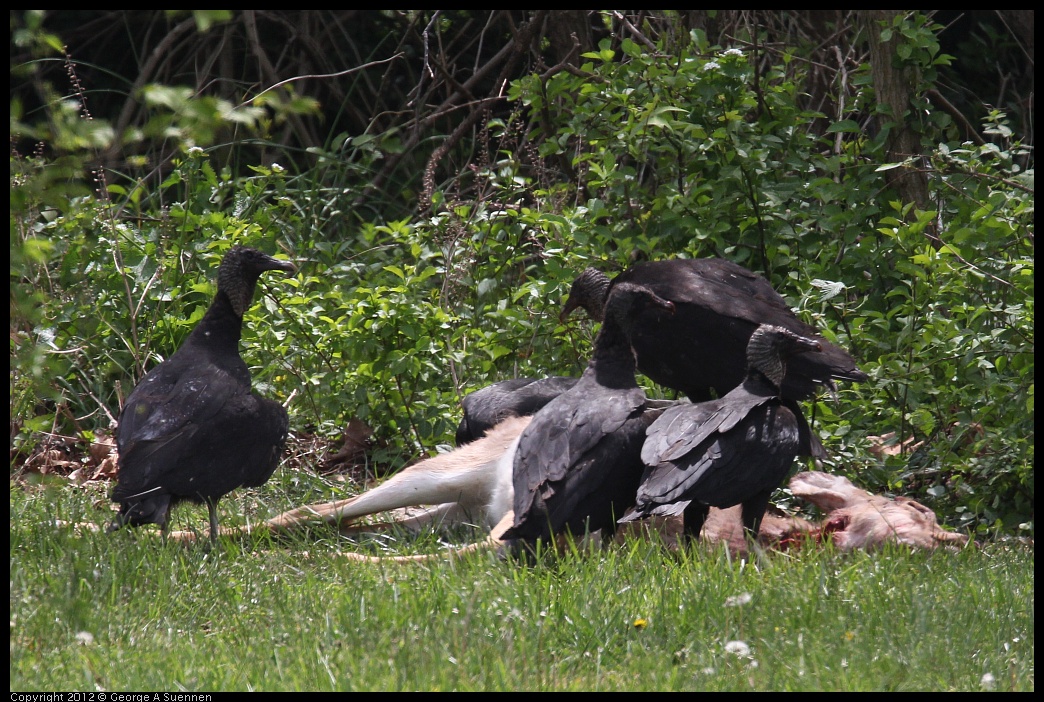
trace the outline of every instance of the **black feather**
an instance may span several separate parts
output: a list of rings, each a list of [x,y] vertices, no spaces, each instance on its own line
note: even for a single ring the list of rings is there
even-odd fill
[[[783,328],[763,324],[752,336],[747,350],[748,369],[743,383],[719,399],[693,404],[679,404],[667,409],[649,428],[641,456],[646,468],[637,492],[635,510],[619,521],[626,522],[653,515],[666,516],[685,514],[685,533],[697,537],[710,507],[726,508],[741,504],[744,527],[756,537],[771,493],[783,482],[797,456],[811,456],[816,445],[798,403],[779,394],[788,361],[803,353],[818,353],[820,344],[816,339],[799,336]]]
[[[640,286],[628,284],[617,286],[607,303],[605,320],[595,342],[593,355],[579,382],[541,408],[521,436],[514,460],[514,522],[502,538],[531,544],[566,531],[577,535],[600,529],[614,530],[618,519],[632,503],[642,471],[640,452],[646,429],[660,410],[653,410],[635,380],[634,356],[627,339],[627,327],[638,314],[658,314],[666,318],[673,314],[673,305]]]
[[[483,436],[488,430],[508,417],[532,415],[553,399],[575,385],[579,378],[556,376],[551,376],[546,378],[519,378],[504,380],[468,394],[462,400],[463,416],[457,430],[455,439],[458,446],[475,440]]]
[[[575,279],[561,314],[563,318],[577,308],[584,308],[595,321],[601,319],[606,297],[613,287],[625,281],[645,286],[661,298],[674,302],[677,313],[668,320],[640,317],[634,320],[629,334],[636,354],[638,371],[658,384],[682,392],[695,402],[722,396],[744,381],[746,345],[758,325],[767,324],[785,328],[801,336],[817,339],[823,351],[793,358],[782,386],[782,396],[797,400],[810,399],[820,387],[833,388],[833,380],[862,381],[868,379],[847,351],[825,340],[816,329],[800,320],[764,278],[732,262],[721,259],[672,259],[638,263],[612,279],[590,267]]]
[[[151,370],[130,394],[121,413],[116,434],[119,471],[111,499],[120,504],[120,511],[110,529],[156,523],[167,533],[170,511],[181,500],[208,504],[212,542],[217,536],[216,502],[240,486],[260,486],[268,480],[278,465],[288,430],[288,412],[278,403],[251,392],[251,375],[238,350],[243,315],[252,300],[258,277],[266,270],[295,271],[294,266],[250,248],[235,246],[225,255],[219,268],[217,294],[205,315],[178,350],[168,359]]]

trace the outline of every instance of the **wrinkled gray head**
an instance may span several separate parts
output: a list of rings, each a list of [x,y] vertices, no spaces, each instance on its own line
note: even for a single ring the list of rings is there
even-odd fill
[[[604,314],[610,283],[609,277],[604,273],[596,269],[587,267],[573,282],[566,302],[560,314],[560,320],[564,321],[574,309],[580,308],[585,309],[592,320],[600,322],[604,320]]]
[[[670,301],[660,297],[647,287],[637,284],[625,282],[613,286],[604,306],[605,320],[613,320],[621,329],[629,330],[635,320],[649,312],[663,314],[667,316],[673,315],[675,311],[675,305]]]
[[[270,270],[280,270],[293,273],[297,268],[290,262],[278,260],[256,249],[240,246],[235,246],[224,255],[218,270],[218,290],[225,293],[237,315],[242,317],[251,304],[257,281],[261,273]]]
[[[798,335],[785,328],[764,324],[756,328],[747,345],[747,367],[757,370],[769,380],[777,390],[781,388],[786,371],[787,360],[792,356],[799,353],[821,351],[821,344],[817,340]]]

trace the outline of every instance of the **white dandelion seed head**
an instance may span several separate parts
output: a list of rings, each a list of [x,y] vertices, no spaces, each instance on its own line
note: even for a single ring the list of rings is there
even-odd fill
[[[724,606],[729,607],[734,607],[746,605],[752,601],[752,593],[742,593],[738,595],[729,597],[725,601]]]
[[[737,640],[726,642],[724,649],[728,652],[738,656],[748,656],[750,653],[750,647],[745,642]]]

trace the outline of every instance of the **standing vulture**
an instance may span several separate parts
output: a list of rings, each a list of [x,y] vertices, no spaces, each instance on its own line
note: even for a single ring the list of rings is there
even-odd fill
[[[639,285],[627,283],[616,286],[607,301],[605,319],[594,344],[592,359],[577,383],[538,411],[520,437],[512,468],[514,523],[501,538],[532,546],[538,539],[546,540],[566,530],[577,536],[600,529],[615,531],[616,521],[632,505],[642,471],[640,455],[647,428],[659,411],[650,409],[644,393],[635,381],[635,358],[627,337],[628,326],[638,316],[667,319],[674,313],[674,305]]]
[[[184,500],[208,505],[211,542],[216,542],[218,531],[216,501],[238,487],[263,485],[277,468],[288,431],[288,414],[280,404],[251,392],[251,376],[239,352],[243,315],[250,306],[260,273],[270,270],[295,271],[295,266],[248,247],[235,246],[225,255],[219,267],[216,296],[201,321],[172,356],[151,370],[130,394],[120,415],[117,428],[118,482],[110,498],[121,505],[119,513],[108,529],[157,523],[166,536],[172,506]]]
[[[660,297],[675,303],[676,313],[668,322],[640,317],[634,321],[631,334],[639,372],[660,385],[678,390],[696,402],[722,396],[744,380],[744,361],[748,340],[761,323],[786,328],[798,335],[818,340],[823,352],[796,357],[790,365],[781,390],[784,397],[797,400],[811,399],[819,386],[833,387],[833,380],[862,381],[868,379],[847,351],[827,341],[811,326],[800,320],[764,278],[728,260],[713,259],[673,259],[638,263],[611,280],[603,273],[588,267],[575,280],[561,314],[562,320],[577,308],[584,308],[594,320],[601,321],[606,297],[613,287],[625,281],[645,286]]]
[[[471,442],[485,435],[489,429],[510,417],[527,416],[536,412],[551,400],[574,386],[579,378],[559,376],[551,376],[544,378],[519,378],[503,380],[470,393],[462,399],[463,417],[457,429],[455,439],[458,446]]]
[[[819,352],[821,344],[817,339],[799,336],[781,326],[761,325],[752,335],[746,351],[748,369],[743,383],[718,400],[676,405],[668,409],[649,427],[641,455],[646,468],[639,487],[634,511],[619,521],[626,522],[652,515],[673,516],[684,513],[684,532],[691,538],[697,538],[710,507],[726,508],[741,504],[743,527],[752,537],[756,537],[771,494],[784,481],[796,456],[812,455],[811,432],[796,400],[779,397],[788,362],[806,352]]]

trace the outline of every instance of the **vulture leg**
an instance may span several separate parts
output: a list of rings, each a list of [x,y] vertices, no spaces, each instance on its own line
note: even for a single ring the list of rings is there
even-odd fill
[[[688,541],[697,541],[701,531],[709,512],[709,506],[694,500],[685,509],[683,513],[684,534]]]
[[[768,490],[761,492],[742,503],[742,521],[744,529],[747,534],[752,540],[756,540],[760,530],[760,526],[766,511],[772,490]]]
[[[217,500],[213,499],[207,499],[206,502],[209,514],[210,532],[210,537],[211,545],[217,547],[218,528]]]

